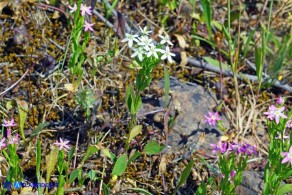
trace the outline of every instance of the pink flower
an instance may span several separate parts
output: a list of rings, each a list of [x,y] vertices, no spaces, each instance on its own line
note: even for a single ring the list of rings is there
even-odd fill
[[[9,136],[8,139],[8,144],[17,144],[18,142],[18,136],[20,135],[16,134],[16,136]]]
[[[266,117],[271,120],[275,119],[277,125],[278,123],[279,125],[280,117],[285,118],[287,118],[287,116],[282,113],[285,109],[285,107],[283,107],[277,108],[277,107],[273,105],[272,104],[269,108],[268,112],[264,112],[263,114],[265,115],[269,115]]]
[[[292,118],[290,118],[286,123],[286,127],[289,128],[291,128],[292,126]]]
[[[283,164],[289,161],[289,162],[292,166],[292,145],[289,150],[289,152],[282,152],[281,155],[285,157],[282,161],[281,163]]]
[[[70,142],[68,141],[63,141],[61,137],[60,140],[60,142],[56,141],[54,144],[58,146],[61,151],[63,148],[66,149],[70,149],[70,146],[66,145]]]
[[[7,145],[3,142],[5,142],[6,138],[2,138],[0,142],[0,150],[2,149]]]
[[[235,176],[236,172],[237,171],[233,170],[232,171],[230,174],[230,178],[233,178]]]
[[[88,15],[92,15],[90,8],[91,10],[91,6],[87,7],[85,4],[81,4],[81,9],[80,7],[81,13],[81,15],[84,16],[86,12]]]
[[[210,145],[213,149],[212,153],[217,153],[219,150],[223,155],[227,150],[227,143],[225,142],[222,143],[221,139],[217,144],[210,144]]]
[[[6,121],[4,118],[4,123],[1,125],[5,127],[10,127],[15,126],[18,124],[14,123],[14,118],[12,118],[11,121]]]
[[[276,102],[278,105],[282,105],[284,102],[284,98],[281,97],[283,96],[279,96],[276,100]]]
[[[92,31],[94,31],[92,27],[94,24],[95,23],[91,23],[91,24],[85,21],[84,28],[85,32],[89,30]]]
[[[77,6],[75,2],[73,7],[69,6],[71,5],[68,6],[70,10],[70,13],[72,13],[76,11],[77,10]]]
[[[218,112],[215,112],[214,114],[211,112],[207,112],[209,113],[209,117],[206,115],[204,115],[205,119],[205,123],[209,123],[209,125],[214,126],[216,125],[216,121],[220,121],[221,119],[219,117]]]

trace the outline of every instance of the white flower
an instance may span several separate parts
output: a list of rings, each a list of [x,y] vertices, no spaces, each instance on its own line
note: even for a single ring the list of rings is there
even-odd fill
[[[135,52],[130,56],[133,58],[137,56],[138,56],[138,58],[141,62],[143,59],[143,57],[144,51],[142,47],[137,48],[139,49],[135,48],[134,49]]]
[[[167,46],[165,50],[160,49],[162,50],[159,51],[163,54],[161,57],[162,61],[163,60],[167,58],[170,63],[174,62],[173,61],[171,56],[175,56],[175,54],[170,52],[170,50],[168,46]]]
[[[163,44],[168,43],[169,45],[173,45],[170,40],[169,36],[168,35],[162,36],[164,35],[158,35],[162,40],[161,39],[160,44]]]
[[[143,36],[144,35],[150,35],[148,34],[152,31],[147,31],[147,26],[146,26],[142,29],[139,25],[140,30]]]
[[[73,7],[69,6],[71,5],[68,6],[70,10],[70,13],[72,13],[76,11],[77,9],[77,4],[75,2]]]
[[[140,41],[138,43],[139,46],[143,46],[146,51],[149,51],[152,40],[151,37],[149,40],[148,36],[141,36],[143,37],[139,38]]]
[[[128,40],[128,44],[129,48],[132,48],[134,40],[135,42],[139,42],[137,38],[135,38],[139,36],[138,35],[134,35],[126,33],[126,38],[121,41],[123,42],[127,42]]]
[[[157,52],[160,52],[161,50],[157,48],[156,47],[152,42],[150,45],[150,48],[147,54],[147,57],[149,57],[153,55],[155,58],[158,58]]]

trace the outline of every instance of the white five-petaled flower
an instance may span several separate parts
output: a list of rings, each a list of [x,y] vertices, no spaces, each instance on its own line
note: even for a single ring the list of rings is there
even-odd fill
[[[158,35],[161,39],[160,44],[163,44],[168,43],[169,45],[173,45],[170,40],[169,36],[168,35],[162,36],[164,35]]]
[[[143,37],[139,38],[140,41],[138,43],[139,46],[143,46],[146,51],[149,51],[152,40],[153,39],[149,39],[148,36],[141,36]]]
[[[66,149],[70,149],[70,146],[68,145],[69,141],[63,141],[61,137],[60,140],[59,138],[60,142],[56,141],[54,144],[58,146],[61,151],[63,148]]]
[[[91,10],[91,6],[87,7],[86,4],[81,4],[80,11],[81,9],[81,15],[84,16],[86,12],[88,15],[92,15]]]
[[[163,55],[161,57],[162,61],[163,60],[167,58],[167,59],[171,64],[173,62],[172,57],[173,56],[175,56],[175,54],[170,52],[170,50],[168,46],[167,45],[165,50],[161,49],[160,51]]]
[[[126,38],[121,41],[123,42],[127,42],[128,40],[128,44],[129,48],[132,48],[134,40],[136,42],[138,42],[138,39],[135,37],[138,37],[138,35],[135,35],[126,33]]]
[[[77,4],[75,2],[73,7],[69,6],[71,5],[68,6],[70,10],[70,13],[72,13],[76,11],[77,9]]]
[[[133,58],[137,56],[138,56],[138,58],[141,62],[143,59],[143,57],[144,51],[142,47],[138,47],[140,48],[134,48],[134,52],[135,51],[131,56]]]
[[[140,30],[143,36],[144,35],[150,35],[148,34],[152,31],[147,31],[147,26],[146,26],[142,29],[139,25]]]
[[[157,52],[160,52],[160,49],[156,48],[156,46],[152,43],[151,42],[149,50],[147,54],[147,57],[149,57],[153,55],[157,60],[158,56]]]
[[[95,23],[89,23],[86,21],[85,20],[84,26],[84,30],[85,32],[89,30],[92,31],[94,31],[92,27],[94,24]]]

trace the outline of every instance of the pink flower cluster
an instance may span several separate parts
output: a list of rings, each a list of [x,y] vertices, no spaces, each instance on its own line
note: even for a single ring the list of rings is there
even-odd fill
[[[8,145],[12,144],[16,144],[18,143],[18,139],[19,135],[17,134],[14,136],[11,135],[11,127],[18,125],[15,123],[13,118],[9,121],[8,119],[7,122],[4,118],[4,123],[1,125],[7,128],[7,141],[5,137],[3,137],[0,141],[0,150],[7,146],[5,143],[6,140]]]
[[[85,4],[81,4],[80,11],[81,11],[81,15],[84,16],[85,14],[92,15],[91,6],[88,6],[88,8]],[[95,24],[93,23],[88,23],[86,20],[84,23],[84,30],[85,32],[89,30],[92,31],[94,31],[92,27]],[[70,10],[70,13],[74,13],[77,9],[77,4],[75,3],[73,7],[69,6],[68,6]]]
[[[237,154],[244,154],[248,156],[249,156],[252,154],[257,155],[258,153],[255,146],[251,146],[251,145],[247,143],[241,144],[239,144],[233,141],[231,142],[222,142],[221,140],[216,144],[210,144],[210,145],[213,149],[212,153],[216,153],[219,151],[223,154],[227,153],[228,152],[234,152]]]

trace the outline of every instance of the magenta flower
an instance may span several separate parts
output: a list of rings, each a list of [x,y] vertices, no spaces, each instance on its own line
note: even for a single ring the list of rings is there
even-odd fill
[[[5,127],[10,127],[18,125],[14,122],[14,118],[12,118],[11,121],[6,121],[4,118],[4,123],[1,125]]]
[[[252,154],[257,155],[258,153],[255,146],[251,146],[251,145],[247,143],[245,144],[244,144],[238,148],[237,153],[241,153],[246,155],[248,156]]]
[[[220,121],[221,119],[219,117],[218,112],[213,113],[211,112],[207,112],[209,113],[209,117],[206,115],[204,115],[205,119],[205,123],[209,123],[209,125],[214,126],[216,125],[216,121]]]
[[[68,145],[69,141],[63,141],[61,137],[60,140],[59,138],[60,142],[56,141],[54,144],[58,146],[61,151],[63,148],[66,149],[70,149],[70,146]]]
[[[282,105],[284,102],[284,98],[281,96],[280,96],[276,99],[276,103],[279,105]]]
[[[85,21],[84,26],[84,28],[85,32],[89,30],[92,31],[94,31],[92,27],[94,24],[95,23],[89,23]]]
[[[69,4],[68,8],[70,9],[70,13],[72,13],[76,11],[77,10],[77,6],[75,2],[73,7],[72,8]]]
[[[266,117],[271,120],[275,119],[277,125],[278,123],[279,125],[280,117],[285,118],[287,118],[287,116],[282,113],[285,109],[285,107],[283,107],[277,108],[277,107],[273,105],[272,104],[269,108],[268,112],[264,112],[263,114],[265,115],[269,115]]]
[[[227,150],[227,143],[225,142],[222,143],[221,139],[217,144],[211,144],[209,145],[213,148],[212,153],[217,153],[219,150],[223,155]]]
[[[17,134],[14,136],[9,136],[8,139],[8,144],[17,144],[18,143],[18,139],[19,135]]]
[[[85,4],[81,4],[81,9],[80,7],[81,13],[81,15],[84,16],[86,12],[88,15],[92,15],[90,8],[91,10],[91,6],[87,7]]]
[[[232,171],[230,174],[230,178],[233,178],[235,176],[236,172],[237,171],[233,170]]]
[[[239,146],[239,144],[234,142],[228,142],[228,151],[235,151],[236,152],[238,150]]]
[[[289,161],[289,162],[292,166],[292,145],[289,150],[289,152],[282,152],[281,155],[285,157],[282,161],[281,163],[283,164]]]
[[[7,145],[3,142],[5,142],[6,138],[2,138],[0,142],[0,150],[2,149]]]

